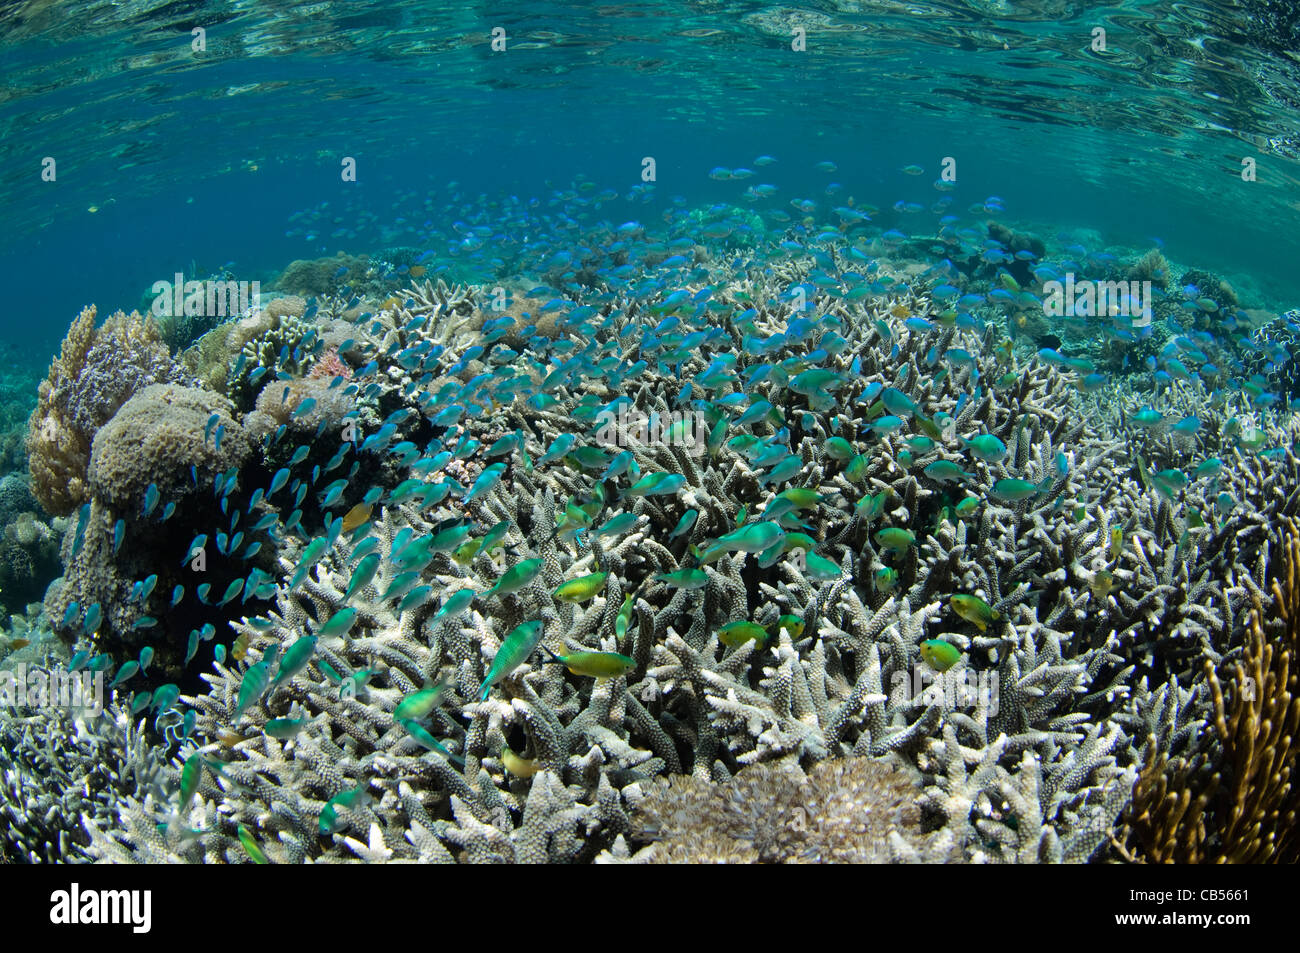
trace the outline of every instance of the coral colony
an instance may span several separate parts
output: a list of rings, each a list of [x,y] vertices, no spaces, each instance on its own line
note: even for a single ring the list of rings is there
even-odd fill
[[[1298,860],[1295,808],[1300,539],[1294,420],[1298,316],[1251,320],[1228,281],[1146,254],[1065,245],[988,221],[1002,206],[990,198],[980,212],[916,239],[873,225],[869,206],[802,206],[803,225],[731,206],[675,211],[661,224],[585,222],[483,285],[449,282],[434,252],[406,249],[296,263],[246,302],[232,276],[158,282],[149,313],[77,316],[41,387],[25,440],[30,476],[0,484],[10,618],[0,653],[27,681],[3,695],[4,859],[287,863],[314,860],[473,862]],[[32,701],[34,668],[103,686],[98,709]],[[554,220],[518,206],[519,228],[544,236]],[[584,183],[550,203],[586,201]]]

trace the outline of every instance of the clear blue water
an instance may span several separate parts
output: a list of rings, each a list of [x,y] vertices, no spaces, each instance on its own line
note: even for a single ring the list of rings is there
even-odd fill
[[[10,3],[0,13],[4,89],[0,103],[0,249],[7,303],[0,325],[5,342],[51,351],[81,305],[131,309],[151,284],[180,270],[230,268],[241,278],[271,277],[292,259],[406,243],[445,252],[466,212],[510,195],[546,201],[582,176],[623,196],[639,182],[642,157],[657,159],[657,188],[651,203],[610,202],[596,216],[649,221],[677,195],[689,204],[736,200],[746,186],[765,181],[779,186],[778,206],[837,181],[861,203],[933,202],[931,182],[942,156],[958,160],[957,208],[998,194],[1010,219],[1056,230],[1094,229],[1101,241],[1141,249],[1161,238],[1171,258],[1226,274],[1249,274],[1264,308],[1300,304],[1295,198],[1296,69],[1277,49],[1293,43],[1283,4],[1205,2],[819,2],[787,7],[743,2],[497,6],[499,5],[348,2]],[[709,168],[742,166],[764,152],[780,160],[748,183],[710,181]],[[791,24],[807,25],[807,52],[791,51]],[[358,159],[358,182],[340,181],[342,156]],[[498,25],[506,31],[507,51],[492,53],[488,34]],[[45,155],[57,160],[57,182],[40,180]],[[1258,181],[1241,181],[1241,159],[1258,162]],[[206,29],[206,52],[191,51],[193,28]],[[1090,49],[1095,27],[1106,30],[1106,52]],[[311,213],[312,229],[294,231],[295,212]],[[812,166],[828,158],[840,168],[829,177]],[[915,162],[927,173],[912,179],[897,170]]]
[[[72,736],[0,715],[0,859],[103,859],[85,830],[52,832],[95,815],[120,845],[171,837],[166,849],[190,861],[344,857],[337,803],[383,785],[414,784],[441,826],[464,783],[409,760],[402,732],[388,732],[398,693],[445,678],[436,719],[397,722],[420,747],[453,758],[480,792],[474,813],[513,825],[526,789],[567,772],[569,786],[693,770],[719,780],[745,762],[856,752],[949,766],[948,789],[930,788],[953,828],[968,831],[964,805],[989,805],[960,860],[1029,843],[1006,785],[949,797],[964,751],[999,746],[991,757],[1050,800],[1057,846],[1083,828],[1121,835],[1069,859],[1113,859],[1127,833],[1114,817],[1140,770],[1176,758],[1235,779],[1207,799],[1212,859],[1245,853],[1231,797],[1241,789],[1212,677],[1229,686],[1235,726],[1249,640],[1243,577],[1283,576],[1283,534],[1297,515],[1299,14],[1293,0],[834,0],[607,4],[0,1],[0,661],[114,675],[117,710],[152,722],[146,751],[167,768],[77,802],[104,758],[43,767]],[[232,328],[171,322],[163,345],[114,321],[97,349],[53,369],[30,434],[38,383],[78,311],[144,310],[159,281],[218,275],[320,299],[281,301]],[[340,771],[295,754],[294,792],[224,791],[224,829],[191,813],[193,744],[240,763],[302,730],[298,746],[348,738]],[[1005,709],[934,721],[893,677],[1016,678]],[[564,746],[607,719],[650,761],[525,743],[524,685],[567,720]],[[1136,292],[1106,292],[1115,310],[1046,316],[1054,277],[1159,279],[1143,323],[1126,309]],[[838,736],[804,736],[813,704],[767,663],[807,668]],[[601,437],[596,411],[654,410],[652,436]],[[326,280],[277,284],[290,262],[372,256]],[[706,441],[697,465],[659,424],[685,409]],[[1147,686],[1187,692],[1176,729],[1145,738],[1162,704]],[[429,846],[383,806],[386,841],[409,860]],[[618,648],[590,668],[544,666],[533,653]],[[599,571],[601,608],[552,608]],[[625,676],[648,716],[585,679]],[[614,823],[553,861],[613,848]]]

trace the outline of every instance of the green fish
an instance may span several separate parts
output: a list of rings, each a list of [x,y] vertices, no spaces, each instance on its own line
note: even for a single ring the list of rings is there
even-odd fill
[[[888,488],[877,494],[865,496],[855,504],[855,514],[869,522],[879,517],[885,512],[887,505],[893,494],[892,489]]]
[[[987,631],[988,625],[1002,618],[1002,614],[988,605],[984,600],[976,596],[961,594],[953,594],[950,598],[950,605],[958,615],[977,626],[981,632]]]
[[[765,551],[783,540],[786,532],[776,523],[769,521],[760,521],[741,528],[719,538],[715,545],[727,551],[742,551],[748,553],[757,553]]]
[[[435,535],[430,542],[430,551],[437,553],[443,553],[450,552],[458,548],[466,539],[471,531],[472,523],[467,521],[461,525],[451,527],[443,530]]]
[[[637,524],[638,517],[635,513],[625,512],[612,518],[594,530],[594,535],[601,538],[623,535]]]
[[[347,607],[334,614],[317,632],[317,638],[330,638],[338,636],[346,636],[354,625],[359,610],[353,607]]]
[[[635,593],[629,593],[625,597],[615,622],[615,628],[616,636],[621,644],[626,635],[627,628],[630,623],[633,612]]]
[[[311,719],[307,717],[295,718],[282,717],[268,720],[264,727],[265,734],[278,740],[287,740],[293,738],[303,730]]]
[[[755,642],[758,649],[763,649],[768,638],[768,632],[762,625],[748,620],[739,620],[725,624],[718,629],[718,637],[720,642],[729,648],[735,648],[751,640]]]
[[[492,688],[519,666],[524,663],[540,643],[543,632],[543,624],[541,620],[533,620],[519,625],[506,637],[496,654],[480,689],[480,700],[486,700]]]
[[[608,577],[609,572],[598,572],[579,577],[565,582],[554,590],[553,596],[564,601],[579,603],[588,601],[602,590]]]
[[[544,565],[544,558],[532,558],[524,561],[505,571],[496,584],[484,593],[484,598],[489,598],[495,595],[507,595],[518,591],[529,585],[540,573]]]
[[[886,551],[896,556],[903,556],[909,548],[915,545],[915,536],[911,531],[901,528],[894,527],[882,529],[876,533],[874,537],[877,543]]]
[[[413,589],[402,598],[398,605],[397,610],[399,615],[405,612],[423,605],[433,596],[433,585],[426,584]]]
[[[666,573],[660,573],[655,578],[673,587],[691,590],[704,588],[710,582],[706,571],[698,568],[688,568]]]
[[[1151,429],[1159,426],[1164,420],[1163,415],[1149,407],[1145,407],[1134,414],[1129,415],[1129,423],[1143,429]]]
[[[962,444],[977,459],[990,463],[997,463],[1004,459],[1008,452],[1006,445],[997,436],[985,434],[970,439],[958,438]]]
[[[421,571],[415,570],[402,573],[393,578],[386,592],[380,597],[380,601],[387,601],[404,595],[416,586],[422,576]]]
[[[777,494],[775,499],[787,501],[792,505],[796,511],[815,507],[826,498],[810,488],[802,487],[791,487]]]
[[[561,657],[543,646],[543,650],[551,657],[550,662],[564,665],[572,673],[576,675],[599,678],[613,678],[625,675],[637,666],[632,658],[618,653],[608,652],[576,652]]]
[[[481,539],[482,543],[481,552],[490,555],[494,549],[502,544],[509,530],[509,520],[503,520],[491,527]]]
[[[320,833],[324,835],[332,834],[343,828],[337,814],[339,806],[351,811],[363,808],[370,803],[370,796],[364,781],[358,788],[343,792],[328,801],[322,810],[318,821]]]
[[[436,623],[445,618],[454,618],[462,614],[469,606],[477,595],[472,588],[461,588],[445,599],[441,607],[435,614],[432,621]]]
[[[256,864],[270,864],[269,860],[256,841],[251,833],[243,824],[239,822],[237,829],[239,840],[252,862]]]
[[[350,601],[353,596],[372,581],[378,570],[382,558],[380,553],[371,553],[360,560],[352,574],[344,597],[344,601]]]
[[[926,466],[922,471],[927,477],[942,483],[973,479],[974,475],[962,470],[958,464],[947,460],[938,460]]]
[[[686,479],[684,475],[664,472],[647,474],[638,482],[624,491],[623,498],[642,496],[646,497],[675,494],[685,485]]]
[[[427,717],[437,706],[446,688],[446,681],[439,681],[438,683],[424,688],[407,695],[395,708],[393,715],[395,721],[401,721],[409,719],[420,721]]]
[[[990,497],[1004,501],[1011,502],[1023,501],[1049,489],[1052,482],[1048,479],[1037,485],[1029,481],[1013,478],[1007,478],[996,481],[989,492]]]
[[[482,539],[471,539],[463,544],[453,552],[452,558],[458,565],[465,567],[469,565],[480,550],[482,546]]]
[[[789,614],[779,616],[772,628],[772,635],[779,634],[779,631],[783,629],[789,632],[792,639],[797,638],[803,634],[805,627],[804,621],[800,617]]]
[[[845,476],[851,483],[859,483],[865,481],[869,458],[864,454],[858,454],[850,460],[845,471]]]
[[[245,673],[241,682],[236,706],[232,720],[238,719],[247,708],[261,698],[270,681],[270,668],[272,663],[270,658],[264,657],[261,661],[251,666]]]
[[[698,518],[700,512],[696,509],[689,509],[683,515],[672,532],[669,535],[669,539],[675,538],[690,530]]]
[[[938,639],[921,641],[920,646],[920,653],[922,657],[931,667],[940,672],[944,672],[951,668],[960,660],[962,653],[957,647],[945,641]]]
[[[834,436],[827,439],[823,447],[831,459],[841,463],[850,460],[855,454],[855,450],[849,441],[842,437]]]
[[[831,560],[812,552],[807,552],[804,558],[808,574],[812,578],[819,581],[828,581],[840,578],[842,571],[841,567]]]
[[[303,636],[296,640],[286,651],[280,662],[280,666],[273,685],[278,686],[305,668],[315,650],[318,640],[318,636]]]
[[[310,571],[320,560],[328,550],[330,546],[330,539],[326,537],[318,537],[309,544],[304,551],[290,583],[290,588],[296,588],[307,576]]]
[[[898,581],[898,572],[894,569],[890,567],[883,567],[876,571],[873,578],[876,588],[882,593],[887,593],[893,590]]]
[[[464,759],[454,754],[439,742],[424,728],[415,721],[410,719],[402,719],[399,723],[417,743],[429,750],[436,751],[441,754],[448,760],[460,767],[464,767]]]
[[[183,764],[180,775],[179,804],[179,810],[183,811],[187,809],[200,784],[205,763],[203,756],[196,751],[187,758]]]

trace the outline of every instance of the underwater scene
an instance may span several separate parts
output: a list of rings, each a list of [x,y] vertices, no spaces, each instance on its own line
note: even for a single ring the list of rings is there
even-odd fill
[[[17,0],[0,5],[0,270],[0,863],[1268,863],[1300,861],[1295,772],[1300,742],[1300,134],[1300,9],[1288,0],[713,0],[573,4],[251,0]]]

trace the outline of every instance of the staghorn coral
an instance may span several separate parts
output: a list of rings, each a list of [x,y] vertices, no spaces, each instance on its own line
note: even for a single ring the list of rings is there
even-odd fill
[[[889,802],[909,827],[888,843],[897,859],[1075,863],[1119,855],[1111,837],[1146,765],[1216,754],[1197,747],[1216,704],[1204,663],[1226,666],[1242,656],[1251,601],[1272,604],[1263,575],[1280,520],[1300,508],[1290,426],[1236,394],[1216,396],[1190,373],[1151,397],[1171,419],[1197,415],[1199,431],[1136,425],[1134,388],[1078,386],[1088,362],[1060,364],[1002,347],[989,389],[996,322],[958,324],[926,289],[925,240],[912,241],[909,261],[881,267],[866,297],[821,293],[806,261],[794,254],[715,284],[699,327],[657,332],[667,306],[601,283],[585,252],[565,290],[591,308],[552,308],[545,333],[525,332],[524,310],[483,336],[490,290],[426,282],[383,301],[364,323],[352,300],[321,300],[286,374],[307,370],[327,328],[355,339],[342,360],[370,367],[355,384],[369,443],[295,440],[253,448],[230,496],[187,496],[183,534],[142,555],[134,523],[117,558],[110,558],[114,513],[96,503],[87,517],[86,547],[113,588],[81,597],[124,603],[134,580],[182,560],[191,531],[223,532],[269,518],[255,603],[208,609],[226,658],[204,668],[179,706],[195,716],[188,740],[155,789],[124,796],[115,814],[87,825],[97,858],[243,862],[234,827],[244,823],[275,861],[604,861],[653,859],[668,845],[643,848],[633,818],[666,776],[689,774],[696,801],[760,788],[797,791],[803,777],[849,779],[883,756],[920,771],[922,784]],[[625,675],[597,681],[534,655],[482,696],[486,672],[516,625],[538,620],[550,651],[620,651],[636,663]],[[884,858],[865,842],[752,823],[763,804],[741,802],[750,858]],[[597,420],[612,405],[661,416],[698,410],[709,425],[709,447],[688,448],[632,431],[601,438]],[[346,606],[358,612],[346,634],[321,635],[306,666],[235,712],[256,665],[320,630]],[[444,699],[423,725],[451,755],[431,751],[392,716],[403,697],[441,682]],[[179,824],[171,824],[179,765],[194,750],[221,762]],[[778,520],[788,535],[766,553],[718,552],[713,542],[739,526]],[[855,794],[814,804],[827,830],[861,831]],[[574,605],[551,595],[563,581],[599,570],[609,574],[591,600]],[[122,657],[143,642],[123,611],[95,644]],[[540,574],[520,592],[487,595],[506,568],[538,558]],[[879,423],[882,388],[893,387],[916,407],[897,430]],[[952,593],[977,595],[997,614],[983,627],[953,610]],[[459,616],[433,621],[439,599],[469,587],[476,596]],[[927,667],[923,643],[937,638],[959,658],[941,675]],[[754,622],[767,636],[732,646],[718,637],[727,622]],[[631,487],[648,473],[679,477],[673,493],[645,496]],[[976,458],[966,443],[984,433],[1006,443],[1005,459]],[[360,546],[373,547],[375,576],[350,595]],[[775,370],[825,362],[825,389]],[[344,535],[338,517],[374,487],[361,523]],[[814,501],[777,518],[787,481]],[[1214,477],[1173,478],[1214,455],[1224,462]],[[292,739],[267,734],[271,718],[303,718]],[[991,490],[1004,479],[1025,480],[1025,499],[1010,500]],[[492,461],[501,467],[496,487],[470,490]],[[329,824],[328,803],[348,791],[359,796]],[[956,485],[926,468],[941,460],[962,469]],[[477,549],[490,528],[504,534],[492,554]],[[63,586],[48,606],[55,617],[71,604]],[[883,529],[910,532],[908,543],[886,546]],[[810,298],[807,312],[790,306],[795,285]],[[319,485],[336,465],[345,491]],[[289,479],[270,492],[270,473],[284,466]],[[762,399],[772,412],[737,420]],[[791,464],[774,477],[771,450]],[[694,569],[689,587],[668,574]]]
[[[133,722],[128,713],[113,705],[99,713],[48,707],[20,708],[0,719],[0,749],[7,753],[0,788],[5,823],[0,825],[0,862],[58,863],[91,860],[89,828],[115,823],[120,802],[160,790],[165,758],[164,750],[149,739],[143,721]]]

